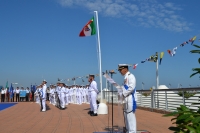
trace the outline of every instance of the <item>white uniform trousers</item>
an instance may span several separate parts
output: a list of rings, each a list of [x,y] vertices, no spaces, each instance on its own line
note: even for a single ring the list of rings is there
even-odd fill
[[[79,104],[79,98],[77,94],[76,97],[76,104]]]
[[[65,94],[63,93],[61,93],[60,96],[61,107],[64,108],[65,108]]]
[[[136,120],[135,113],[134,112],[126,113],[127,112],[124,113],[125,121],[126,125],[127,133],[136,133],[137,132],[136,129]]]
[[[36,103],[40,103],[40,100],[38,95],[35,96],[36,102]]]
[[[53,99],[55,106],[56,104],[56,96],[57,95],[53,94]]]
[[[65,94],[65,104],[68,105],[69,101],[69,99],[68,94]]]
[[[96,104],[97,93],[94,91],[92,91],[91,94],[91,99],[92,109],[94,110],[91,110],[95,112],[93,113],[97,113],[97,102]]]
[[[50,93],[49,95],[49,100],[51,104],[52,102],[51,98],[52,96]]]
[[[82,96],[80,94],[78,97],[79,103],[77,104],[82,104]]]
[[[125,122],[127,131],[127,133],[135,133],[137,132],[136,127],[136,120],[135,113],[133,112],[129,112],[132,110],[133,106],[133,102],[132,95],[129,95],[129,96],[125,98],[125,102],[127,103],[125,107],[127,109],[125,113],[124,111]]]
[[[76,104],[76,96],[77,95],[73,94],[73,103]]]
[[[72,104],[72,96],[70,94],[68,98],[70,104],[71,102]]]
[[[94,111],[91,98],[91,95],[89,95],[89,101],[90,107],[90,111]]]
[[[80,100],[79,95],[76,95],[76,104],[80,104]]]
[[[89,99],[89,95],[86,95],[86,103],[90,103]]]
[[[54,95],[52,94],[50,94],[49,99],[50,99],[50,103],[53,104],[54,104]]]
[[[86,103],[86,95],[83,95],[82,97],[83,101],[81,102]]]
[[[46,111],[46,98],[42,98],[42,105],[43,111]]]

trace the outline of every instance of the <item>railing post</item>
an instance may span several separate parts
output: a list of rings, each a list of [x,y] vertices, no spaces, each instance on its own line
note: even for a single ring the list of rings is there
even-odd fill
[[[168,103],[167,96],[167,92],[165,90],[165,109],[168,110]]]
[[[153,113],[153,109],[155,108],[155,103],[154,94],[154,90],[152,90],[151,95],[151,110]]]
[[[159,108],[159,102],[158,93],[158,89],[157,91],[157,108]]]
[[[183,101],[183,105],[185,105],[185,101],[184,90],[182,92]]]
[[[140,94],[140,105],[142,106],[143,105],[142,102],[142,91]]]

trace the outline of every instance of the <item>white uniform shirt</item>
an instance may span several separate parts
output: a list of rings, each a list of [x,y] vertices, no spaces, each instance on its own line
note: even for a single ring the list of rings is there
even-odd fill
[[[83,88],[82,93],[83,96],[87,95],[86,94],[86,88]]]
[[[50,94],[53,95],[54,95],[55,89],[53,88],[50,89]]]
[[[86,86],[85,90],[86,89],[85,91],[87,96],[88,94],[88,88]]]
[[[73,90],[73,88],[70,88],[70,95],[73,96],[74,95]]]
[[[60,95],[60,86],[57,86],[56,89],[57,94]]]
[[[78,95],[79,97],[80,93],[80,88],[76,88],[76,95]]]
[[[69,88],[65,88],[65,93],[68,97],[69,93]]]
[[[26,93],[29,93],[30,92],[27,88],[26,91]]]
[[[65,92],[65,87],[60,87],[60,94],[64,94]]]
[[[43,95],[42,96],[43,99],[46,98],[46,93],[47,87],[45,83],[42,88]]]
[[[16,94],[19,94],[20,91],[21,90],[17,89],[15,90]]]
[[[76,90],[77,91],[76,89],[78,88],[74,87],[73,90],[73,95],[77,95],[76,92],[77,94]]]
[[[91,92],[96,91],[94,92],[98,93],[97,85],[96,81],[93,80],[90,85],[89,90]]]
[[[3,90],[2,88],[1,93],[2,94],[6,94],[6,90],[5,89]]]
[[[123,92],[124,97],[126,97],[131,94],[134,90],[136,86],[136,80],[134,75],[129,72],[127,72],[124,77],[124,83],[128,86],[128,90],[127,91],[124,87]],[[136,91],[134,97],[135,97],[135,101],[137,101],[137,96]]]
[[[134,75],[129,72],[127,72],[124,76],[124,85],[122,91],[123,96],[125,97],[124,102],[126,103],[124,108],[127,113],[132,112],[134,108],[133,109],[134,100],[136,103],[137,99],[137,95],[135,91],[136,84],[136,80]],[[132,95],[134,91],[134,96],[134,98]],[[126,88],[124,87],[125,85],[126,87]]]
[[[78,89],[80,89],[80,95],[83,96],[83,88],[82,87]]]

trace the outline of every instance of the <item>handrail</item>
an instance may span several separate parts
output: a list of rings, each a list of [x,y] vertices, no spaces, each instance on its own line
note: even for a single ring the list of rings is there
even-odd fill
[[[137,90],[137,105],[143,107],[147,107],[151,109],[152,111],[155,109],[160,109],[168,111],[172,111],[174,110],[181,105],[185,105],[189,107],[191,109],[197,110],[200,105],[194,105],[191,103],[200,103],[199,101],[200,93],[200,87],[195,87],[191,88],[180,88],[166,89],[162,89],[144,90]],[[112,95],[111,91],[103,91],[103,95],[107,102],[111,103],[111,101],[110,96]],[[114,104],[118,102],[118,93],[117,91],[113,91]]]

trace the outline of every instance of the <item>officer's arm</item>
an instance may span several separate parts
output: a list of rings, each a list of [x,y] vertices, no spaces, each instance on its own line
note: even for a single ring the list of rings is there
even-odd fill
[[[136,80],[134,76],[133,75],[129,75],[131,76],[128,76],[128,80],[129,84],[124,86],[124,87],[128,87],[128,89],[123,88],[123,93],[124,97],[126,97],[131,94],[134,90],[136,86]]]
[[[94,82],[92,84],[92,88],[94,89],[96,93],[98,93],[97,84],[98,83]]]

